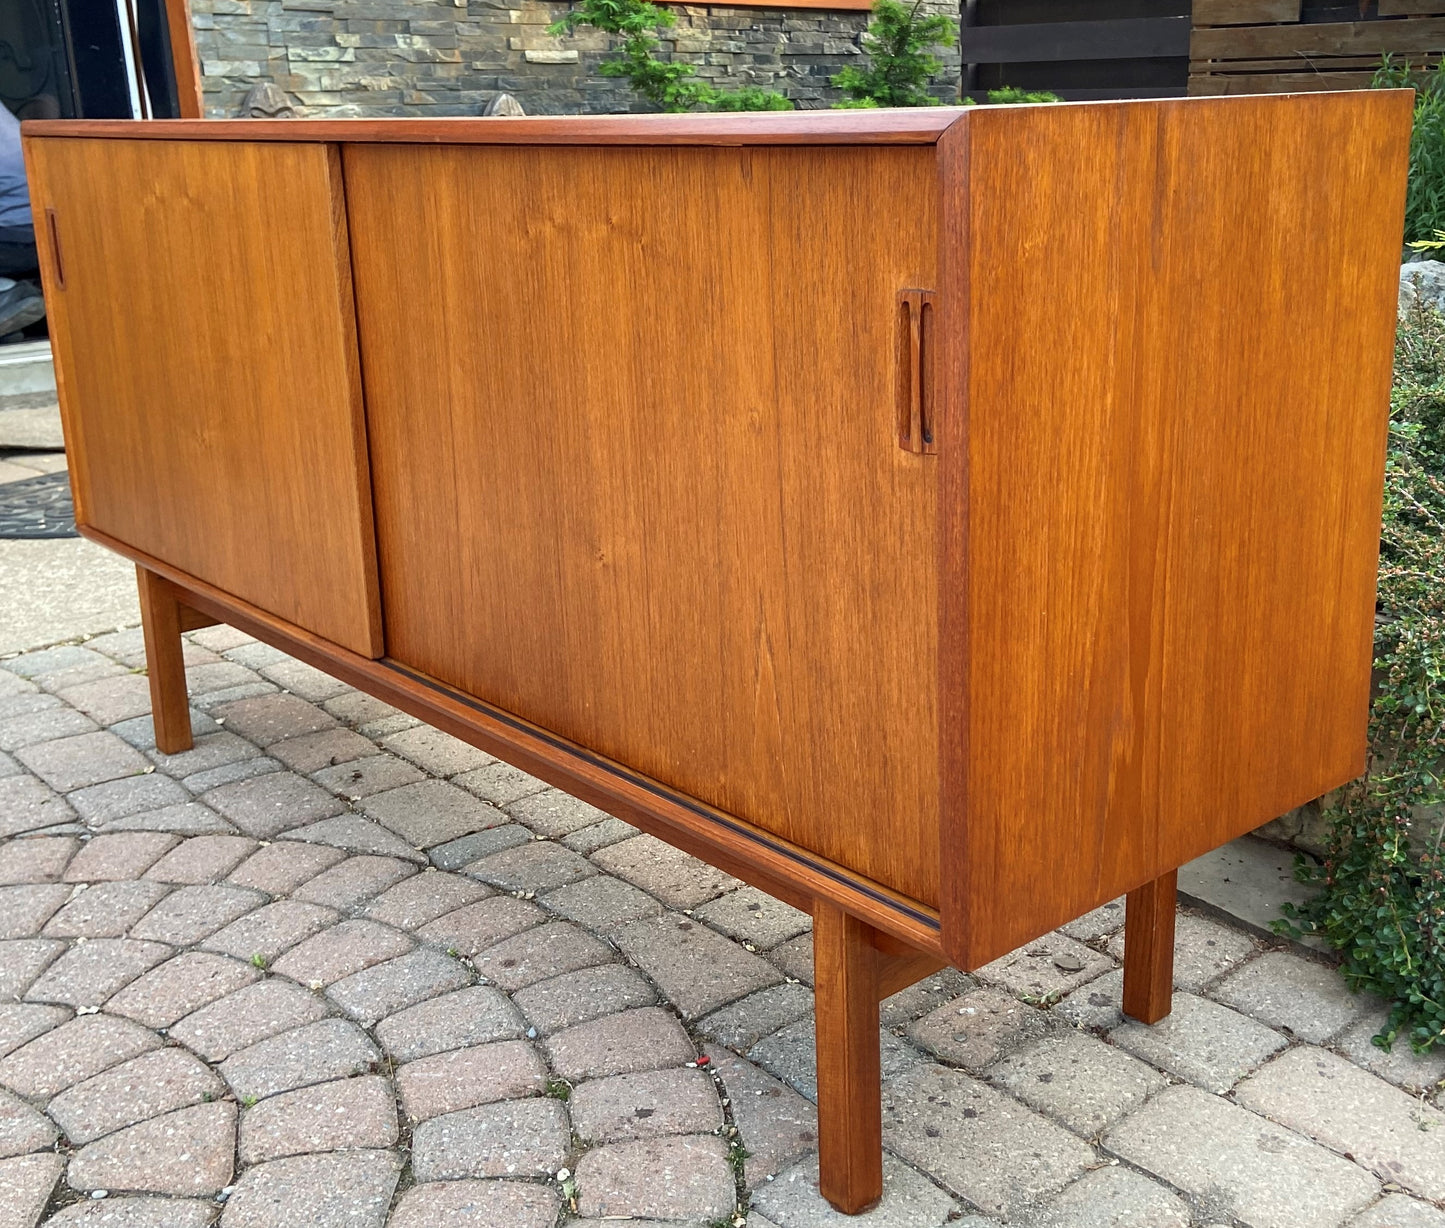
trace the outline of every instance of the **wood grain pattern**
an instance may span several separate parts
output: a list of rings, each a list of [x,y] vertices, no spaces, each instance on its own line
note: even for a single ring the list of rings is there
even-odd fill
[[[179,113],[182,119],[201,119],[204,115],[204,109],[201,76],[191,17],[189,0],[163,0],[173,68],[176,82]]]
[[[176,586],[156,573],[137,565],[137,579],[156,749],[165,754],[177,754],[190,749],[193,744],[181,633],[183,629],[183,611]]]
[[[940,156],[967,157],[966,218],[943,221],[952,243],[943,287],[1008,287],[946,314],[953,385],[966,388],[966,452],[956,423],[943,425],[945,534],[942,688],[967,688],[967,700],[944,699],[945,946],[962,966],[975,966],[1351,778],[1363,768],[1383,462],[1411,94],[1375,91],[1285,98],[988,111],[970,117],[967,145],[945,144]]]
[[[1193,0],[1192,19],[1195,26],[1216,26],[1299,21],[1303,0]]]
[[[813,931],[816,1009],[816,1039],[820,1194],[844,1214],[857,1214],[876,1202],[882,1195],[882,1136],[878,960],[868,925],[825,902],[815,906]]]
[[[1370,21],[1203,28],[1196,28],[1190,37],[1190,59],[1227,60],[1296,55],[1325,55],[1396,54],[1438,52],[1445,46],[1445,19],[1425,18],[1408,21]]]
[[[144,140],[325,142],[454,145],[807,145],[928,145],[968,110],[963,107],[931,107],[888,110],[819,110],[787,112],[597,116],[462,117],[423,119],[388,119],[147,121],[77,120],[28,121],[21,126],[24,135]]]
[[[1127,896],[1122,1006],[1125,1014],[1146,1024],[1153,1024],[1167,1016],[1172,1009],[1177,899],[1177,871],[1172,871],[1129,892]]]
[[[62,288],[50,244],[40,245],[68,449],[79,461],[73,471],[79,520],[358,653],[378,655],[381,642],[369,484],[338,154],[325,147],[26,139],[36,214],[54,209],[65,264]]]
[[[938,899],[933,458],[897,447],[896,291],[934,280],[933,161],[930,150],[431,150],[348,146],[345,157],[366,382],[389,655],[923,903]],[[910,202],[907,227],[879,227],[860,199]]]

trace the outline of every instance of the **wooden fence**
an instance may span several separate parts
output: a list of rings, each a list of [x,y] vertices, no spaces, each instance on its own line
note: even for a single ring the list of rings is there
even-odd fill
[[[1438,62],[1445,51],[1445,0],[1290,0],[1194,0],[1188,84],[1190,94],[1207,95],[1357,88],[1367,86],[1385,54],[1414,65]]]

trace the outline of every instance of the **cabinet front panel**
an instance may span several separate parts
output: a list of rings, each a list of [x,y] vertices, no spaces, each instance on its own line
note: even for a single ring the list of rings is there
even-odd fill
[[[898,290],[935,284],[935,181],[932,149],[480,148],[347,146],[344,153],[373,462],[388,655],[924,902],[937,900],[936,587],[934,457],[898,447]]]
[[[380,617],[339,158],[334,146],[39,138],[26,145],[79,522],[308,630],[368,657],[381,653]]]

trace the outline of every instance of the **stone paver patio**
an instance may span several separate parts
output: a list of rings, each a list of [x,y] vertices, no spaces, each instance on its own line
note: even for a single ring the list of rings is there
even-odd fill
[[[1445,1059],[1372,1047],[1380,1006],[1349,994],[1328,966],[1210,918],[1181,913],[1174,1015],[1152,1029],[1120,1017],[1122,904],[1111,905],[971,976],[942,972],[883,1005],[886,1194],[879,1208],[851,1222],[818,1198],[809,918],[594,809],[224,626],[187,637],[197,746],[176,757],[154,752],[138,629],[0,660],[0,1227],[273,1228],[538,1228],[612,1220],[786,1228],[1025,1224],[1033,1227],[1445,1228]]]

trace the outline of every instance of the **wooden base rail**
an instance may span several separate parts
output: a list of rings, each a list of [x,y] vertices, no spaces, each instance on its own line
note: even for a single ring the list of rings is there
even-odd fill
[[[691,849],[754,885],[811,909],[813,921],[820,1181],[821,1194],[838,1210],[853,1215],[871,1207],[882,1196],[882,1136],[879,1007],[883,1000],[946,966],[935,944],[928,950],[870,922],[829,897],[800,898],[795,888],[743,861],[722,845],[692,842]],[[137,572],[157,747],[162,753],[177,754],[192,747],[190,712],[184,672],[182,632],[231,619],[286,650],[302,647],[276,629],[241,616],[139,564]],[[1172,981],[1175,875],[1171,873],[1128,894],[1127,919],[1130,938],[1125,955],[1125,1011],[1148,1024],[1168,1015]],[[464,736],[468,732],[451,723],[448,731]]]

